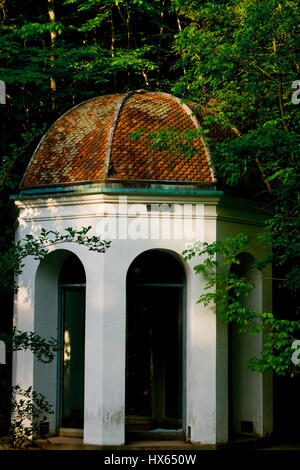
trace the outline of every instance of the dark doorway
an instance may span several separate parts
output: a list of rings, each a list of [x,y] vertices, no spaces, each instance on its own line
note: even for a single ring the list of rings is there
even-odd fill
[[[61,370],[60,405],[60,427],[65,428],[73,428],[82,429],[84,417],[84,349],[85,343],[84,339],[85,331],[85,275],[83,267],[80,261],[74,256],[70,256],[65,262],[62,268],[60,276],[61,306],[61,359],[60,364]]]
[[[178,429],[182,427],[183,415],[183,300],[184,278],[183,270],[180,263],[173,256],[168,253],[153,250],[144,253],[135,260],[128,271],[127,282],[127,318],[126,391],[126,430],[149,430],[157,428],[172,429]]]
[[[300,377],[298,373],[292,378],[288,376],[279,376],[274,373],[273,380],[274,426],[274,436],[279,442],[300,443],[300,430],[299,426],[300,420],[300,409],[299,405],[300,387]],[[299,298],[290,294],[292,292],[279,281],[273,281],[273,312],[275,317],[281,320],[299,321],[299,316],[297,312],[299,308]],[[285,266],[279,266],[273,265],[273,275],[274,279],[284,278],[289,267]]]

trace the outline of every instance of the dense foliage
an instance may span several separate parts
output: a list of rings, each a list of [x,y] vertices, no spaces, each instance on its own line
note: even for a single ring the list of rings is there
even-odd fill
[[[235,137],[222,142],[212,141],[207,137],[212,153],[213,161],[219,180],[228,187],[239,188],[246,181],[254,182],[250,189],[251,197],[265,200],[264,210],[267,220],[260,242],[269,242],[272,248],[260,266],[273,261],[275,284],[283,286],[286,301],[283,309],[276,312],[278,321],[296,318],[297,306],[295,300],[300,285],[300,238],[299,189],[300,185],[299,134],[299,105],[292,101],[292,83],[300,78],[299,61],[299,9],[297,0],[231,0],[227,1],[179,0],[51,0],[40,2],[29,0],[2,0],[0,7],[0,78],[7,84],[7,105],[0,105],[1,147],[0,190],[2,227],[0,237],[0,252],[5,253],[12,234],[15,214],[7,201],[10,194],[17,191],[24,170],[37,143],[50,124],[69,108],[93,96],[139,88],[171,92],[187,100],[191,99],[211,109],[210,118],[203,123],[202,132],[215,120],[225,127],[234,128]],[[263,185],[255,185],[259,174]],[[284,329],[284,321],[278,324]]]
[[[299,198],[300,177],[299,140],[299,107],[292,102],[292,83],[300,77],[299,62],[299,9],[296,2],[290,1],[252,1],[202,2],[202,8],[195,1],[194,19],[177,38],[175,47],[182,57],[180,61],[188,72],[176,83],[175,90],[193,94],[199,101],[210,104],[218,113],[217,119],[238,129],[236,138],[220,143],[212,143],[214,163],[219,176],[232,186],[237,186],[241,181],[250,180],[259,170],[265,186],[257,192],[254,183],[252,198],[270,194],[273,204],[265,204],[267,221],[264,239],[272,243],[273,254],[268,259],[285,268],[286,284],[295,295],[300,283],[299,258],[300,253]],[[190,11],[192,7],[191,2],[182,2],[183,7]]]
[[[252,260],[252,265],[248,272],[244,272],[241,256],[247,252],[250,239],[246,233],[242,232],[236,236],[225,238],[224,240],[211,243],[203,242],[197,242],[186,249],[183,253],[187,261],[196,257],[200,263],[194,266],[195,273],[203,275],[206,281],[205,287],[197,302],[207,305],[211,304],[216,305],[218,314],[226,323],[233,322],[238,332],[242,334],[262,335],[264,346],[260,357],[248,357],[247,367],[256,373],[274,372],[279,376],[288,376],[293,377],[300,372],[300,341],[296,339],[299,335],[300,327],[300,320],[293,320],[289,318],[278,319],[271,311],[259,311],[252,305],[247,304],[247,298],[255,287],[254,276],[258,280],[262,278],[260,271],[260,263],[256,260]]]
[[[252,183],[252,197],[265,200],[266,225],[258,241],[268,243],[272,248],[260,263],[260,269],[269,262],[273,263],[274,292],[281,288],[280,301],[273,306],[277,319],[266,311],[267,317],[259,316],[266,328],[266,348],[261,358],[252,361],[252,368],[259,371],[273,370],[279,374],[299,372],[299,367],[291,362],[291,347],[295,338],[299,337],[299,305],[296,300],[300,285],[300,227],[299,198],[300,178],[299,139],[299,101],[293,93],[293,82],[299,79],[299,9],[295,1],[251,0],[245,1],[213,2],[196,2],[180,2],[183,12],[191,21],[176,39],[175,50],[181,55],[180,62],[187,72],[174,85],[177,92],[192,94],[196,100],[209,105],[218,113],[216,119],[226,126],[231,125],[236,131],[236,137],[220,142],[210,142],[214,163],[218,176],[230,186],[239,188],[247,181]],[[250,319],[236,308],[237,320],[244,322]],[[228,281],[226,312],[230,314],[228,294],[231,287]],[[257,185],[256,179],[259,173],[264,186]],[[236,281],[237,293],[241,286]]]

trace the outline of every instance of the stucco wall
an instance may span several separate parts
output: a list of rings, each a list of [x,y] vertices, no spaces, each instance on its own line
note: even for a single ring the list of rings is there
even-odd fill
[[[227,440],[227,335],[226,326],[217,319],[214,305],[205,306],[196,303],[205,284],[203,277],[194,275],[193,266],[197,260],[187,263],[182,259],[182,252],[188,244],[199,239],[210,242],[244,229],[243,217],[254,218],[250,210],[239,215],[241,223],[237,223],[229,209],[225,208],[217,225],[217,197],[174,197],[136,196],[127,199],[126,212],[124,198],[120,201],[118,197],[101,195],[73,196],[19,201],[20,215],[17,237],[22,238],[25,233],[39,234],[41,227],[62,231],[67,227],[93,226],[91,233],[99,234],[108,230],[113,237],[111,246],[104,255],[92,252],[85,247],[72,244],[62,244],[48,265],[38,267],[38,262],[30,258],[26,259],[24,270],[19,279],[20,290],[15,303],[15,323],[18,328],[34,330],[48,337],[57,335],[57,275],[66,249],[75,253],[83,264],[86,275],[85,386],[85,405],[84,442],[91,444],[124,444],[125,414],[125,344],[126,322],[126,274],[131,263],[142,252],[151,249],[169,250],[181,260],[186,276],[186,302],[185,317],[186,331],[184,364],[186,368],[185,413],[185,432],[190,426],[192,442],[213,443]],[[18,352],[14,357],[14,382],[26,385],[34,384],[37,390],[46,394],[55,407],[55,413],[51,420],[51,431],[57,430],[57,383],[56,362],[43,366],[34,361],[30,353]],[[147,204],[176,204],[175,210],[147,211]],[[158,223],[152,227],[152,236],[145,237],[145,227],[150,217]],[[144,215],[137,219],[137,207],[133,204],[140,204],[139,213]],[[259,226],[250,224],[256,234]],[[267,305],[269,300],[262,294],[262,299]],[[188,222],[183,232],[181,223]],[[190,206],[184,210],[184,202]],[[262,391],[266,390],[262,380]],[[265,408],[265,394],[262,399]]]

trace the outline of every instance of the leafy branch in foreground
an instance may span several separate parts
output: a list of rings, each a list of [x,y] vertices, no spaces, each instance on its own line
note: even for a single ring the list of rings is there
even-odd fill
[[[90,251],[94,251],[100,253],[104,253],[109,246],[111,242],[103,240],[98,236],[88,236],[91,226],[87,227],[83,227],[80,231],[70,227],[65,229],[66,234],[61,234],[57,231],[47,230],[43,228],[38,236],[30,234],[26,234],[23,240],[12,243],[8,250],[1,253],[0,260],[0,288],[7,290],[17,291],[18,287],[12,279],[12,274],[21,274],[23,266],[22,261],[28,256],[32,256],[37,260],[43,260],[49,252],[49,247],[64,243],[74,243],[86,246]]]
[[[36,359],[44,363],[50,363],[55,357],[55,353],[60,349],[58,343],[54,338],[50,338],[48,341],[43,338],[34,332],[30,332],[18,330],[14,327],[9,334],[5,333],[0,333],[0,340],[4,341],[6,345],[7,351],[11,352],[16,351],[25,350],[23,351],[29,350],[33,353]]]
[[[255,286],[251,277],[239,275],[233,267],[237,268],[240,264],[239,254],[245,250],[250,240],[246,233],[241,233],[234,237],[227,238],[223,241],[217,241],[210,244],[205,242],[197,242],[186,249],[183,253],[186,262],[197,256],[202,260],[193,268],[197,274],[201,273],[205,277],[206,283],[203,293],[197,302],[206,305],[213,303],[217,306],[217,312],[226,323],[233,322],[237,327],[238,333],[263,334],[263,348],[260,358],[250,358],[247,367],[258,374],[273,371],[278,375],[290,375],[291,377],[300,372],[300,365],[291,361],[294,350],[293,343],[299,337],[300,327],[300,321],[296,321],[277,319],[271,312],[261,312],[256,309],[247,308],[245,301]],[[256,272],[259,263],[253,262],[252,269]]]
[[[52,406],[43,395],[34,391],[31,387],[24,389],[17,385],[11,389],[11,393],[12,423],[11,421],[9,440],[14,447],[23,447],[29,440],[40,432],[40,426],[42,422],[46,421],[48,415],[53,413]]]

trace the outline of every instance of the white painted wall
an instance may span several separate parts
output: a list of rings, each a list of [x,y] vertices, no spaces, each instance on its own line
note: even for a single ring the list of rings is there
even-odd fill
[[[93,253],[85,247],[69,244],[60,245],[58,249],[72,251],[80,258],[86,273],[86,328],[85,351],[85,407],[84,442],[90,444],[124,444],[125,414],[125,364],[126,304],[126,274],[131,263],[141,253],[149,249],[169,250],[180,257],[187,244],[200,239],[210,242],[216,239],[217,227],[216,198],[174,197],[137,196],[128,198],[129,206],[125,212],[124,198],[121,202],[116,197],[100,194],[17,201],[20,211],[18,237],[22,238],[25,233],[39,234],[41,227],[61,231],[70,226],[77,228],[91,225],[94,234],[109,229],[113,236],[115,230],[121,237],[112,240],[111,248],[104,254]],[[182,261],[186,275],[186,419],[185,428],[191,427],[192,442],[213,443],[226,440],[227,421],[226,368],[226,328],[217,321],[214,306],[205,306],[196,303],[204,286],[204,279],[194,274],[192,267],[196,260],[188,264]],[[15,303],[15,324],[21,329],[35,330],[48,337],[57,335],[57,279],[64,251],[56,252],[46,270],[46,265],[38,267],[38,262],[28,258],[19,281],[21,287]],[[45,393],[57,409],[57,385],[56,362],[43,366],[38,365],[30,353],[17,352],[14,356],[14,383],[34,384],[38,391]],[[156,220],[157,225],[152,227],[152,239],[145,238],[145,227],[149,220],[146,205],[153,203],[176,203],[175,213],[151,213],[152,220]],[[218,231],[236,233],[241,226],[225,219]],[[182,203],[199,204],[197,211],[183,210]],[[178,237],[182,221],[189,221],[190,226]],[[139,211],[145,215],[143,219],[136,220],[136,207],[132,204],[140,204]],[[189,239],[190,229],[195,230],[195,222],[199,222],[193,239]],[[130,239],[123,237],[126,223],[129,227]],[[167,233],[164,223],[170,219],[171,234]],[[51,427],[54,432],[57,419],[55,415],[51,419]]]

